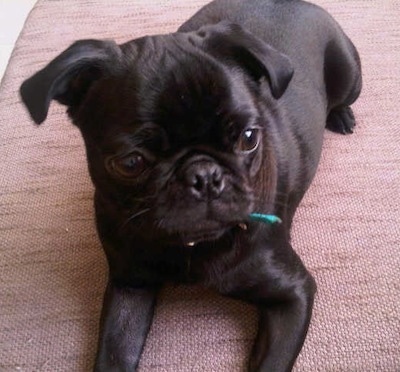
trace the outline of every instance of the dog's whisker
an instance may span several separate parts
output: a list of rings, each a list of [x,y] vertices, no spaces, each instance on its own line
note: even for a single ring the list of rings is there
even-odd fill
[[[136,218],[150,211],[150,208],[146,208],[132,215],[126,220],[121,224],[120,229],[122,229],[126,227],[126,225]]]
[[[161,219],[157,219],[154,224],[158,229],[162,229],[163,227],[163,226],[165,219],[163,218],[159,218]]]

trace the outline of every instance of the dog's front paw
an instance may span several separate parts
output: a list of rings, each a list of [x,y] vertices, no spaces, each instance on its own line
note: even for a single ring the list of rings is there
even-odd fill
[[[345,134],[352,134],[355,126],[355,118],[352,109],[348,106],[343,107],[334,109],[329,113],[327,120],[326,128],[334,132]]]

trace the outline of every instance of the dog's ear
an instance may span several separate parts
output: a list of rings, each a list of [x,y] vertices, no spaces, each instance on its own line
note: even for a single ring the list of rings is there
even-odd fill
[[[272,94],[275,99],[279,99],[284,93],[293,76],[294,70],[289,58],[238,25],[225,22],[221,22],[215,25],[201,27],[196,33],[203,39],[203,47],[211,54],[221,59],[238,65],[245,69],[251,76],[257,80],[265,76],[268,80]]]
[[[77,106],[81,102],[94,80],[111,73],[115,70],[121,55],[121,51],[118,45],[114,41],[91,40],[82,40],[76,42],[58,56],[45,67],[28,79],[21,85],[20,92],[23,101],[27,108],[33,120],[38,124],[42,123],[46,118],[51,100],[54,99],[65,105],[70,107]]]

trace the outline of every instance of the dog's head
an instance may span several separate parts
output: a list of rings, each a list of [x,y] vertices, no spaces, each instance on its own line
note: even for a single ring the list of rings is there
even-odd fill
[[[294,72],[287,58],[251,34],[236,25],[222,23],[204,27],[195,32],[141,38],[120,46],[110,41],[83,40],[75,43],[21,86],[21,95],[35,122],[40,123],[45,120],[50,102],[54,99],[67,106],[69,115],[81,131],[86,145],[90,173],[98,196],[105,208],[115,215],[120,229],[155,240],[188,243],[217,239],[246,219],[253,210],[267,212],[275,193],[276,175],[272,149],[270,145],[269,121],[273,120],[276,101],[282,96]]]

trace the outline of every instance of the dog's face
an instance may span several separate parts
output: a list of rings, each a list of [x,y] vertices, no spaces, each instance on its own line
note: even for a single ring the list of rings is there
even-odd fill
[[[98,195],[107,209],[116,214],[121,230],[145,239],[170,244],[194,244],[201,241],[215,240],[244,221],[255,208],[266,209],[273,197],[276,179],[267,120],[273,120],[275,100],[282,95],[292,75],[292,70],[286,58],[237,26],[222,24],[205,27],[194,33],[183,33],[139,39],[121,46],[108,42],[85,41],[74,45],[22,86],[22,95],[35,120],[39,122],[45,119],[49,102],[53,98],[66,105],[73,121],[80,129],[85,140],[90,173]],[[49,82],[44,89],[41,111],[30,92],[38,78]]]

